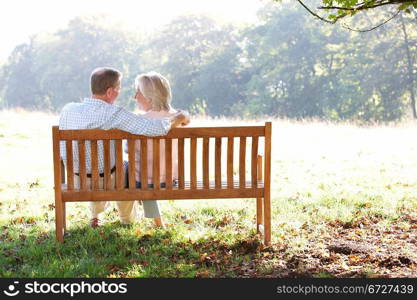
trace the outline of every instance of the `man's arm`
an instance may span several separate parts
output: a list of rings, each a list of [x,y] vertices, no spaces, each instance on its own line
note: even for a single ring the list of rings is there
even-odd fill
[[[126,131],[135,134],[147,136],[162,136],[167,134],[171,128],[179,126],[188,124],[190,120],[188,113],[181,111],[170,117],[166,118],[151,120],[139,115],[137,115],[119,107],[117,112],[114,113],[113,117],[102,129],[118,129]]]

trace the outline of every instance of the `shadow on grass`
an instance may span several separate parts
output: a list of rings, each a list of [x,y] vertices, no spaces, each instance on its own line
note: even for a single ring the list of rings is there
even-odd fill
[[[264,249],[259,236],[252,233],[240,236],[239,239],[223,239],[211,236],[193,241],[186,238],[172,227],[165,229],[153,229],[146,233],[142,233],[133,226],[127,226],[116,223],[105,225],[94,230],[86,226],[71,228],[66,235],[64,244],[60,244],[55,241],[55,231],[47,232],[31,231],[34,233],[16,237],[16,229],[11,225],[1,237],[0,242],[0,250],[3,254],[0,260],[1,264],[0,277],[236,277],[248,271],[256,270],[253,260],[261,256]]]
[[[411,225],[406,231],[395,226],[385,229],[384,237],[387,242],[382,244],[379,237],[374,234],[380,223],[376,221],[363,222],[352,228],[337,222],[329,223],[327,229],[332,234],[329,238],[321,237],[309,243],[309,247],[297,252],[290,245],[288,241],[282,241],[269,247],[263,246],[261,237],[252,231],[240,232],[219,228],[217,223],[214,233],[207,232],[202,238],[187,238],[188,230],[179,225],[161,229],[147,229],[145,233],[140,231],[138,225],[125,226],[118,223],[109,223],[96,229],[92,229],[84,224],[72,226],[65,238],[64,244],[56,243],[54,231],[45,232],[32,220],[26,220],[22,223],[15,220],[6,226],[1,227],[0,240],[0,277],[174,277],[271,277],[275,278],[286,277],[413,277],[417,274],[414,238],[417,227],[413,226],[415,219],[405,220]],[[388,247],[399,243],[399,234],[402,234],[402,251]],[[362,238],[351,242],[352,234],[356,234]]]

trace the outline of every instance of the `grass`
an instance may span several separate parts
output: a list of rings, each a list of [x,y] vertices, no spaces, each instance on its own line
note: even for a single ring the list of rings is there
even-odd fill
[[[296,276],[331,277],[416,276],[417,226],[417,142],[413,123],[361,127],[346,123],[334,124],[315,121],[294,122],[287,120],[273,120],[272,205],[272,247],[264,248],[255,231],[255,201],[238,199],[189,201],[159,201],[164,219],[168,226],[163,229],[154,229],[150,220],[141,218],[134,224],[127,227],[119,224],[114,206],[105,213],[105,226],[93,231],[88,225],[88,206],[84,203],[68,203],[69,234],[64,245],[55,242],[51,149],[51,125],[57,124],[58,116],[44,113],[9,111],[0,111],[0,164],[3,170],[0,174],[0,271],[0,277],[279,277]],[[202,125],[246,124],[256,122],[221,119],[211,120],[200,119],[193,122]],[[349,245],[351,241],[375,251],[358,250],[338,251],[334,244]]]

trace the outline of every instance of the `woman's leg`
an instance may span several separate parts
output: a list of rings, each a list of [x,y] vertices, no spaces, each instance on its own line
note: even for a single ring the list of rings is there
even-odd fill
[[[157,217],[159,218],[154,218],[154,222],[156,227],[164,227],[164,224],[161,217]]]
[[[156,200],[142,200],[143,207],[144,211],[144,216],[147,218],[153,218],[154,220],[155,225],[158,227],[164,227],[164,226],[160,213],[158,204]]]

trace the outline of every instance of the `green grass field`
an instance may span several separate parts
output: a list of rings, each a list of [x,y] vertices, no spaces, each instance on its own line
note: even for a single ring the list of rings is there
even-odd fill
[[[58,120],[57,115],[11,111],[0,111],[0,277],[417,277],[417,137],[414,123],[385,126],[359,127],[349,123],[336,124],[320,122],[297,122],[273,119],[272,192],[272,247],[263,247],[255,229],[255,201],[238,199],[189,201],[159,201],[167,228],[154,229],[151,220],[140,217],[134,225],[122,226],[118,221],[116,209],[111,208],[105,212],[105,226],[94,230],[88,226],[88,208],[86,203],[70,203],[67,208],[69,233],[63,246],[55,242],[53,196],[51,128]],[[208,125],[248,124],[256,121],[216,120],[195,120],[194,124]]]

